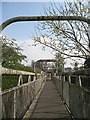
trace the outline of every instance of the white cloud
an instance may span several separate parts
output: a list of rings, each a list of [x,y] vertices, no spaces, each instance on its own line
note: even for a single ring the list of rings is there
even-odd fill
[[[42,50],[42,45],[40,45],[40,44],[36,46],[32,46],[34,42],[33,40],[29,39],[25,40],[19,40],[17,41],[18,45],[20,45],[21,46],[23,50],[23,55],[24,53],[27,57],[28,61],[26,64],[26,62],[22,62],[26,65],[30,65],[32,60],[36,61],[40,59],[52,59],[56,56],[53,55],[55,54],[54,51],[52,55],[52,50],[50,48],[46,48],[45,50],[46,51]],[[73,62],[72,60],[68,59],[66,61],[65,67],[71,67]],[[83,64],[83,60],[79,60],[81,61],[81,64]]]
[[[31,64],[31,60],[35,60],[36,61],[40,59],[50,59],[54,58],[54,55],[50,52],[52,52],[52,50],[48,48],[46,48],[44,52],[44,50],[42,50],[42,46],[41,45],[33,46],[32,47],[33,41],[34,40],[29,40],[31,39],[27,40],[19,40],[17,41],[18,45],[20,45],[21,46],[23,50],[23,54],[25,54],[26,55],[28,59],[28,63],[23,62],[26,64],[30,64],[29,65]]]

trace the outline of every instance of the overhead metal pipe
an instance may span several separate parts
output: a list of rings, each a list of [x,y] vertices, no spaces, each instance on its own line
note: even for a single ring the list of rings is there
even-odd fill
[[[79,16],[20,16],[18,17],[14,17],[7,20],[0,25],[0,31],[1,31],[6,27],[12,23],[16,22],[29,21],[45,21],[49,20],[53,21],[56,20],[60,21],[69,20],[74,20],[86,22],[88,24],[90,24],[90,19],[85,17]]]

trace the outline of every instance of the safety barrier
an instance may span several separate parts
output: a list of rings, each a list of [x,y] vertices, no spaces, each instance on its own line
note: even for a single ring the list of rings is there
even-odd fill
[[[2,92],[1,97],[2,95],[2,118],[22,118],[25,113],[33,101],[36,95],[40,89],[42,85],[42,84],[45,80],[44,73],[42,74],[37,74],[37,80],[36,77],[35,73],[22,71],[15,70],[4,68],[2,68],[2,74],[5,75],[14,75],[18,76],[19,80],[18,78],[18,83],[16,87],[15,85],[15,87],[8,90]],[[27,82],[23,84],[23,76],[27,76],[26,79],[27,77]],[[31,82],[32,75],[33,77],[32,81]]]
[[[64,73],[60,76],[53,77],[53,80],[59,93],[60,93],[60,95],[63,99],[67,105],[72,114],[75,118],[86,118],[90,119],[90,69],[85,69],[87,70],[82,69],[84,70],[79,70],[75,72],[68,73]]]

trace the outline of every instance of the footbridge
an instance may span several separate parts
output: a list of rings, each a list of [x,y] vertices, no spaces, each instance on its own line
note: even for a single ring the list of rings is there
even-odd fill
[[[22,120],[26,118],[32,119],[33,118],[68,118],[72,119],[79,118],[86,118],[90,119],[90,69],[86,69],[70,72],[59,74],[59,76],[53,75],[51,79],[48,79],[47,75],[45,72],[39,73],[37,74],[37,78],[35,73],[31,72],[22,71],[4,68],[2,68],[2,75],[4,79],[4,76],[12,76],[12,80],[13,78],[13,77],[17,76],[16,78],[17,82],[17,86],[16,86],[12,88],[1,92],[0,96],[2,97],[2,107],[1,118],[21,118]]]
[[[8,119],[13,118],[18,119],[16,118],[22,119],[29,118],[27,119],[38,118],[56,118],[67,118],[71,119],[82,118],[86,118],[90,119],[90,69],[84,69],[76,71],[73,71],[69,73],[60,73],[57,77],[55,73],[51,78],[52,79],[48,79],[47,74],[44,72],[36,74],[31,72],[22,71],[9,69],[5,68],[1,68],[2,70],[2,74],[3,80],[5,76],[9,77],[9,76],[16,80],[18,84],[14,87],[10,89],[3,91],[0,92],[0,104],[1,102],[0,106],[0,119]],[[90,22],[90,19],[85,17],[77,16],[22,16],[18,17],[15,17],[8,20],[4,22],[0,25],[0,33],[6,27],[10,24],[16,22],[29,21],[33,21],[58,20],[62,21],[63,20],[70,20],[81,21],[86,22],[89,26]]]

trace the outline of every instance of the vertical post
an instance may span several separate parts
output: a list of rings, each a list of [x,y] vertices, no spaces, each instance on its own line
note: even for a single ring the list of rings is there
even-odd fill
[[[90,23],[88,23],[88,29],[89,41],[89,51],[90,49]],[[90,1],[88,1],[88,18],[90,18]]]
[[[2,83],[2,41],[3,37],[1,35],[0,38],[0,91],[1,93]]]
[[[33,80],[35,81],[36,80],[36,76],[34,76]]]
[[[69,74],[69,83],[71,83],[71,76]]]
[[[29,74],[28,78],[28,82],[32,81],[31,80],[31,76]]]
[[[0,36],[0,119],[2,119],[2,40],[3,38],[4,37]],[[1,7],[0,6],[0,8],[1,8]]]
[[[34,64],[34,71],[36,74],[36,61]]]
[[[75,81],[77,86],[81,86],[81,77],[77,75],[76,76],[76,81]]]
[[[12,117],[16,118],[16,88],[14,91],[14,116]]]
[[[19,87],[21,82],[22,85],[23,83],[23,79],[21,74],[19,77],[18,84]]]
[[[2,93],[1,89],[2,85],[2,80],[1,69],[1,65],[0,68],[0,120],[2,119]]]
[[[63,79],[65,82],[65,76],[64,74]]]
[[[61,82],[61,76],[60,74],[59,79]]]
[[[2,105],[2,93],[0,90],[0,120],[2,119],[2,106],[4,107],[3,105],[5,104]]]
[[[37,75],[36,68],[37,60],[34,64],[34,70],[36,78],[37,80]]]
[[[80,75],[79,78],[79,86],[82,86],[81,77]]]

